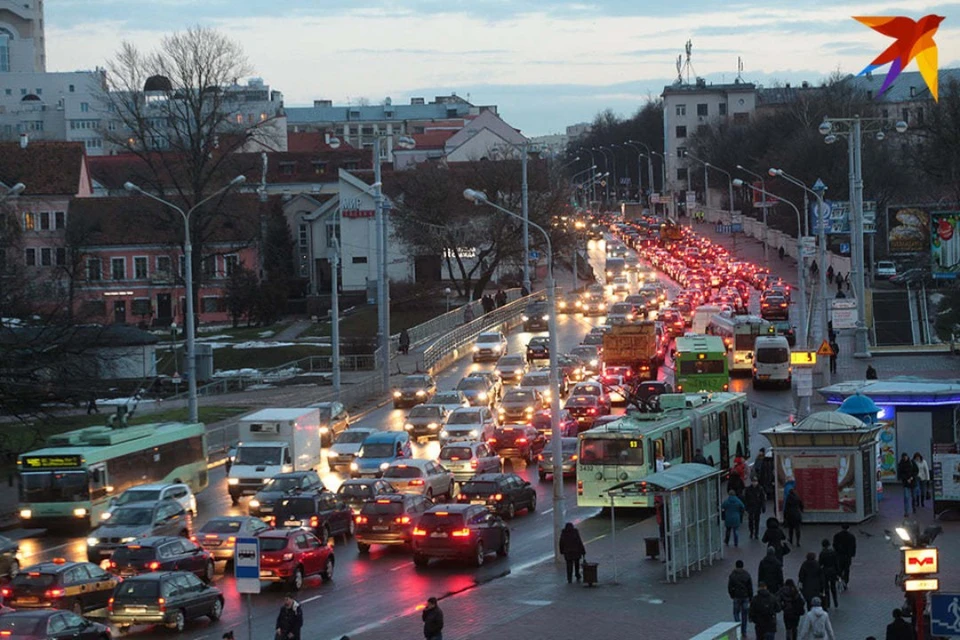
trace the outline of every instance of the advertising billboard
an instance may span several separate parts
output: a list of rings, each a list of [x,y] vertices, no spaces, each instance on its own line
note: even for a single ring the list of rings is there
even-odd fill
[[[805,455],[777,456],[778,485],[786,490],[794,488],[804,503],[806,511],[844,513],[855,513],[857,509],[857,486],[854,454],[841,453],[835,454],[825,452],[817,455]],[[777,497],[782,502],[784,495]]]
[[[888,254],[908,254],[925,253],[928,249],[928,244],[930,236],[930,206],[892,205],[887,208],[888,224]]]
[[[960,216],[960,212],[935,212],[930,214],[931,260],[932,277],[940,279],[956,279],[960,268]]]
[[[809,211],[812,234],[819,234],[821,218],[825,222],[825,234],[849,234],[851,230],[851,222],[850,217],[851,209],[849,201],[834,201],[824,200],[822,212],[816,200],[809,203]],[[864,233],[876,233],[876,215],[877,205],[876,201],[863,201],[863,227]]]

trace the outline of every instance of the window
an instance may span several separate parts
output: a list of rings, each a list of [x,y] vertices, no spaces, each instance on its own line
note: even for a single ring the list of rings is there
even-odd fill
[[[133,300],[131,309],[134,316],[150,316],[152,312],[150,299],[146,298],[137,298]]]
[[[340,228],[335,222],[326,222],[325,228],[326,246],[329,248],[333,248],[334,244],[333,242],[334,238],[340,241]]]
[[[147,257],[134,257],[134,279],[146,279],[148,276],[148,266]]]
[[[42,248],[40,251],[41,261],[41,266],[52,266],[52,250],[49,248]]]
[[[50,230],[50,212],[40,212],[39,214],[40,230]]]
[[[233,276],[236,272],[239,264],[239,260],[237,255],[228,255],[224,257],[224,275],[228,278]]]
[[[675,137],[679,139],[687,137],[687,126],[676,126],[675,131]]]
[[[889,118],[889,110],[885,108],[883,109],[882,110],[882,117],[886,119]]]
[[[32,212],[24,212],[24,231],[32,231],[37,230],[38,223],[37,218],[37,214]]]
[[[293,162],[280,162],[279,167],[281,175],[290,176],[294,175],[295,163]]]
[[[687,180],[687,167],[680,167],[676,171],[677,180]]]
[[[87,258],[87,281],[100,281],[102,277],[101,270],[101,262],[100,258]]]
[[[680,158],[684,158],[686,155],[687,148],[682,146],[677,148],[677,157]]]
[[[902,110],[902,121],[909,124],[910,120],[909,118],[910,114],[910,113],[909,109],[905,108],[903,109]]]
[[[114,280],[122,280],[126,279],[126,266],[125,259],[121,257],[119,258],[111,258],[111,278]]]
[[[156,260],[156,267],[157,271],[167,276],[172,275],[171,270],[171,260],[169,256],[158,256]]]
[[[366,264],[368,261],[366,256],[356,256],[352,258],[352,263],[355,264]]]
[[[201,301],[202,313],[215,313],[225,311],[225,302],[224,298],[214,297],[203,297]]]
[[[718,106],[718,112],[720,116],[726,116],[727,114],[727,104],[725,103],[720,103]]]
[[[58,211],[54,213],[54,228],[57,230],[61,230],[65,229],[65,211]]]
[[[686,104],[677,104],[675,110],[676,116],[686,116]]]
[[[923,108],[917,108],[916,111],[916,122],[919,126],[924,124],[924,113]]]
[[[181,255],[179,258],[179,262],[178,266],[179,270],[178,275],[185,278],[186,268],[186,261],[185,256]]]
[[[326,173],[327,163],[323,161],[313,161],[312,164],[314,171],[315,175],[322,175]]]
[[[55,248],[55,262],[56,266],[65,266],[67,261],[66,256],[66,249],[62,247]]]
[[[10,43],[12,39],[12,33],[3,28],[0,28],[0,72],[10,72]],[[7,92],[9,96],[10,91],[8,88]]]
[[[85,102],[81,102],[80,105],[80,112],[85,113],[89,112],[89,103]]]
[[[697,106],[697,116],[708,116],[708,103],[699,103]]]
[[[217,275],[217,260],[216,256],[206,256],[202,262],[202,273],[205,278],[215,278]]]
[[[36,266],[36,249],[32,248],[26,248],[25,251],[25,262],[27,266]]]
[[[68,86],[68,91],[71,93],[75,92],[75,85],[71,84],[69,85]]]

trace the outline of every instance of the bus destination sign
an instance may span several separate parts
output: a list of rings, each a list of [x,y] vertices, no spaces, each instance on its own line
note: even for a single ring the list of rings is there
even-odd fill
[[[24,470],[33,469],[47,469],[76,468],[82,466],[82,457],[78,455],[60,455],[58,456],[26,456],[22,458],[22,466]]]

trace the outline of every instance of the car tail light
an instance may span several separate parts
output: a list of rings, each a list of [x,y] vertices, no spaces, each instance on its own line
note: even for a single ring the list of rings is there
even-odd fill
[[[408,516],[400,516],[395,519],[395,523],[398,524],[405,525],[410,524],[411,520],[412,519]]]
[[[523,437],[521,437],[516,439],[516,443],[518,444],[522,444],[527,443],[527,438]]]
[[[110,597],[108,600],[108,605],[107,607],[109,612],[113,612],[114,597]]]
[[[319,524],[319,520],[318,516],[315,516],[315,515],[310,517],[309,524],[312,527],[317,527]]]
[[[190,538],[190,540],[194,542],[198,542],[196,535],[191,535]]]
[[[423,486],[424,484],[424,480],[422,479],[411,479],[409,483],[410,486]]]
[[[499,493],[494,495],[493,494],[492,499],[495,501],[500,501],[503,499],[503,495]]]
[[[782,308],[786,308],[787,306],[787,304],[785,303],[781,303],[780,306]]]
[[[368,518],[365,516],[359,515],[355,517],[355,522],[358,524],[365,524],[368,522]]]
[[[62,597],[64,594],[64,590],[60,588],[54,588],[48,589],[45,593],[45,597],[48,599],[53,599]]]
[[[578,456],[577,454],[573,454],[571,457],[571,460],[574,461],[578,460]]]
[[[589,410],[588,408],[588,413],[592,415],[597,413],[597,412],[596,408],[590,408]]]
[[[488,444],[496,444],[497,441],[496,438],[490,438],[487,440]]]
[[[413,536],[426,536],[426,530],[422,529],[418,527],[415,527],[412,533]]]
[[[160,597],[162,598],[158,598],[158,604],[160,612],[165,612],[166,610],[166,602],[165,598]]]
[[[236,537],[234,536],[229,536],[227,540],[227,543],[230,544],[234,544],[236,541]]]
[[[13,589],[9,587],[3,587],[0,591],[0,596],[1,594],[4,599],[11,597],[13,592]]]
[[[543,454],[538,454],[537,457],[538,460],[542,461],[544,458]]]
[[[463,528],[461,529],[452,531],[451,533],[452,537],[469,537],[472,531],[468,528]]]
[[[472,460],[471,458],[470,464],[473,468],[474,467],[478,466],[478,459],[474,458]]]
[[[109,567],[112,568],[116,568],[117,566],[117,565],[116,561],[112,560],[110,560],[109,563]]]
[[[146,568],[151,571],[155,571],[159,569],[161,564],[157,561],[152,561],[145,564],[145,568]]]
[[[282,561],[290,561],[294,559],[294,554],[292,553],[284,553],[282,557]]]

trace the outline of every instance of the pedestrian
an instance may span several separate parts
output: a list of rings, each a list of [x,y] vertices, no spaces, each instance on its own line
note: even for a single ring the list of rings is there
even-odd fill
[[[749,614],[749,604],[754,595],[751,575],[744,568],[743,560],[736,560],[735,568],[728,577],[728,593],[733,603],[734,620],[741,623],[741,637],[746,637]]]
[[[521,292],[521,297],[525,297],[530,295],[530,291],[526,285],[521,286],[520,294]]]
[[[780,246],[778,250],[778,255],[780,260],[783,261],[785,257],[785,250],[783,246]]]
[[[798,640],[837,640],[830,622],[828,613],[821,606],[821,599],[818,597],[814,597],[811,602],[811,608],[801,619],[799,629]]]
[[[733,534],[734,542],[734,546],[738,548],[739,540],[739,527],[742,522],[742,518],[745,508],[743,502],[739,499],[734,491],[730,490],[728,493],[728,498],[721,504],[721,511],[725,527],[724,544],[729,546],[730,535]]]
[[[917,469],[913,462],[910,460],[907,453],[902,453],[897,466],[897,478],[902,483],[903,493],[904,518],[910,517],[913,500],[913,492],[916,481]]]
[[[756,640],[775,640],[777,625],[777,614],[780,609],[779,601],[768,589],[765,583],[759,581],[757,593],[751,601],[749,607],[750,620],[754,623]]]
[[[761,541],[774,549],[778,560],[782,562],[783,556],[789,553],[789,547],[786,542],[786,535],[780,526],[779,522],[775,517],[767,518],[767,527]]]
[[[778,592],[784,583],[784,578],[782,564],[782,560],[777,557],[776,550],[772,547],[768,547],[766,554],[759,564],[758,569],[758,583],[766,583],[772,593]]]
[[[836,285],[838,294],[842,293],[843,287],[843,276],[842,274],[838,272],[836,276]]]
[[[702,450],[698,448],[695,450],[695,454],[692,460],[693,463],[708,465],[709,464],[707,460],[704,456]]]
[[[760,486],[763,488],[768,498],[774,495],[773,470],[772,456],[768,457],[767,452],[765,448],[760,448],[757,457],[754,462],[754,470],[757,474]]]
[[[787,579],[782,587],[777,594],[783,616],[786,633],[786,640],[797,640],[799,622],[805,613],[805,603],[803,598],[792,579]]]
[[[739,452],[734,458],[732,472],[740,476],[741,481],[746,482],[746,462],[742,456]]]
[[[436,597],[430,597],[422,612],[421,616],[423,623],[423,633],[426,640],[442,640],[442,631],[444,624],[443,612],[440,608]]]
[[[804,510],[804,504],[795,489],[791,488],[786,497],[784,505],[784,522],[787,527],[788,539],[791,544],[800,544],[800,540],[802,519],[802,514]],[[796,537],[796,542],[794,543],[794,537]]]
[[[484,294],[481,299],[481,304],[485,314],[492,312],[495,307],[495,303],[493,299],[489,294]]]
[[[403,355],[408,354],[410,345],[410,337],[408,332],[406,328],[401,329],[399,336],[399,352]]]
[[[759,539],[759,527],[761,514],[765,512],[766,506],[766,496],[762,487],[759,483],[758,477],[755,472],[751,478],[751,484],[745,489],[744,496],[744,503],[747,511],[748,517],[749,534],[751,539]],[[774,590],[773,586],[768,583],[772,590]]]
[[[472,322],[475,318],[475,316],[472,303],[467,303],[469,304],[464,305],[464,311],[463,315],[465,324]]]
[[[743,495],[745,487],[742,477],[737,473],[731,470],[729,474],[727,488],[728,492],[734,492],[739,497]]]
[[[851,283],[849,273],[844,277],[844,283],[846,291],[849,292],[851,291]]]
[[[833,283],[834,275],[834,270],[832,265],[829,265],[826,274],[829,283],[831,284]]]
[[[807,552],[805,560],[799,569],[798,580],[800,590],[806,602],[809,610],[816,606],[820,606],[820,597],[823,593],[824,589],[824,584],[823,573],[818,562],[816,554],[812,552]],[[817,605],[813,604],[816,599]]]
[[[507,296],[506,292],[502,289],[498,289],[495,297],[495,301],[498,308],[504,306],[507,302]]]
[[[839,355],[839,346],[834,337],[829,344],[831,348],[832,352],[830,356],[830,370],[831,374],[835,374],[837,371],[837,359]]]
[[[285,597],[276,621],[276,637],[282,640],[300,640],[300,633],[303,623],[303,615],[301,605],[297,602],[292,594],[288,593]]]
[[[893,620],[886,628],[886,640],[915,640],[916,636],[912,625],[903,619],[903,613],[899,608],[892,611]]]
[[[816,277],[818,273],[818,266],[816,261],[815,260],[811,262],[810,267],[811,276]]]
[[[915,452],[913,458],[913,462],[917,469],[914,505],[914,511],[919,506],[924,508],[926,499],[929,498],[930,469],[928,464],[919,452]]]
[[[878,380],[878,375],[876,369],[872,365],[868,365],[865,374],[865,378],[868,380]]]
[[[834,549],[837,553],[839,564],[839,576],[845,586],[849,585],[850,577],[850,570],[852,563],[852,559],[856,556],[857,542],[856,536],[850,532],[848,524],[842,524],[839,532],[834,535],[833,542]]]
[[[818,562],[823,573],[824,583],[824,608],[829,610],[832,596],[834,608],[839,606],[837,595],[837,582],[839,574],[839,565],[837,553],[832,547],[828,539],[823,539],[821,545],[821,551],[818,558]]]
[[[559,550],[566,560],[566,575],[568,584],[572,582],[575,573],[577,582],[581,581],[580,561],[585,555],[585,548],[579,530],[569,521],[562,530],[559,540]]]
[[[98,409],[95,396],[90,396],[87,406],[87,415],[94,413],[100,414]]]

